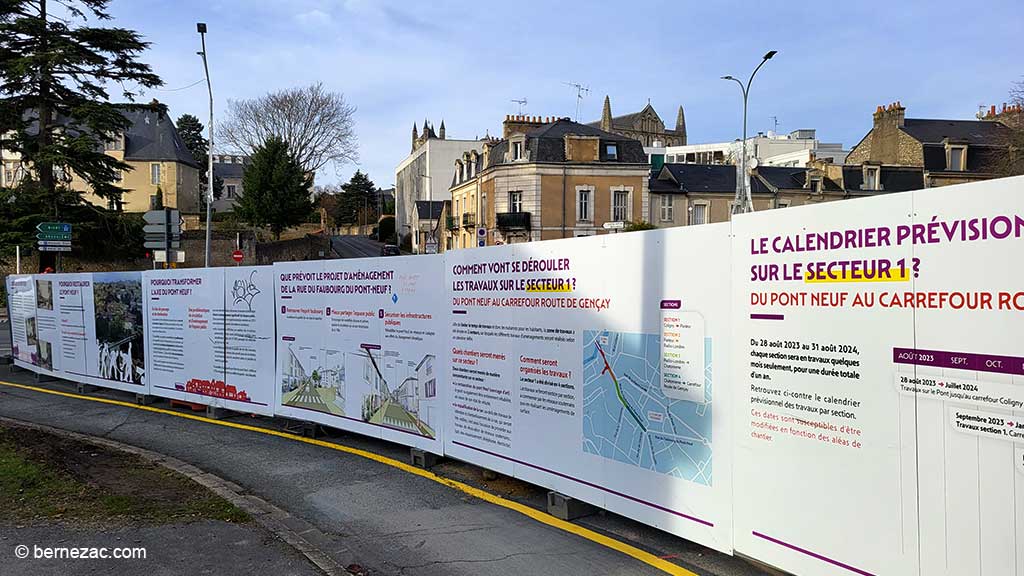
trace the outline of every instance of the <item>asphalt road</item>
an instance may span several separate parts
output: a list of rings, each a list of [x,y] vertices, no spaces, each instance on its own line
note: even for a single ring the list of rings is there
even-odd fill
[[[508,509],[486,503],[432,481],[357,456],[282,438],[123,407],[0,386],[0,415],[112,439],[176,457],[230,481],[313,524],[332,537],[320,547],[344,566],[356,561],[376,575],[509,575],[556,574],[565,576],[662,574],[648,565],[599,544],[543,524]],[[700,560],[700,574],[747,575],[760,573],[737,561],[613,516],[596,515],[589,526],[605,531],[634,531],[638,545],[670,557]],[[407,460],[409,449],[353,435],[343,437],[343,443]],[[30,372],[0,373],[2,380],[33,383]],[[132,398],[125,393],[103,390],[92,395],[124,400]],[[238,422],[268,424],[268,420],[236,415]],[[67,392],[70,383],[59,381],[42,385]]]
[[[332,249],[342,258],[380,257],[383,244],[366,236],[342,235],[331,237]]]

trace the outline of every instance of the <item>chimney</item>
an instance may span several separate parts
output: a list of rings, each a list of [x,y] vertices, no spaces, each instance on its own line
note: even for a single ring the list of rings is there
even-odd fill
[[[524,133],[541,126],[547,123],[543,117],[539,116],[530,116],[516,115],[514,116],[507,116],[503,124],[503,138],[507,138],[511,135],[517,133]]]
[[[904,126],[905,122],[905,109],[898,100],[885,106],[878,106],[873,116],[873,122],[875,127],[886,126],[890,126],[898,128]]]

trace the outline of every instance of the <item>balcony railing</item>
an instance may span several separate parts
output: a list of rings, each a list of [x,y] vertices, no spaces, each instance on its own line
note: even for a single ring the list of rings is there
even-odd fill
[[[470,228],[475,226],[475,214],[471,213],[463,213],[462,218],[462,226],[465,228]]]
[[[451,216],[446,216],[446,230],[455,230],[459,228],[458,223],[455,217]]]
[[[528,212],[505,212],[496,214],[496,224],[498,229],[505,230],[529,230],[531,226],[531,214]]]

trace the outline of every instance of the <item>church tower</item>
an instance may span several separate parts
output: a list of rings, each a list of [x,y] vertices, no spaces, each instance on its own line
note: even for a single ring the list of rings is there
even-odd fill
[[[687,145],[687,140],[685,118],[683,106],[681,104],[678,109],[676,123],[674,130],[681,139],[680,145]]]
[[[610,132],[612,127],[612,118],[610,104],[610,99],[607,94],[604,100],[602,116],[600,124],[600,129],[607,132]]]

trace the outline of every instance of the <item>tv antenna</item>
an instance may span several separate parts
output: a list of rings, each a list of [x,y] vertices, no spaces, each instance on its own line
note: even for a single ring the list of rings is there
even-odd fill
[[[526,97],[519,99],[512,99],[511,102],[518,104],[519,108],[518,114],[522,116],[523,108],[528,102]]]
[[[778,132],[778,127],[779,123],[778,118],[777,116],[770,116],[773,122],[773,131],[777,136]]]
[[[589,93],[589,88],[579,83],[573,82],[563,82],[567,85],[575,88],[577,92],[576,101],[576,110],[575,121],[578,122],[579,118],[580,105],[582,100],[585,95]]]

